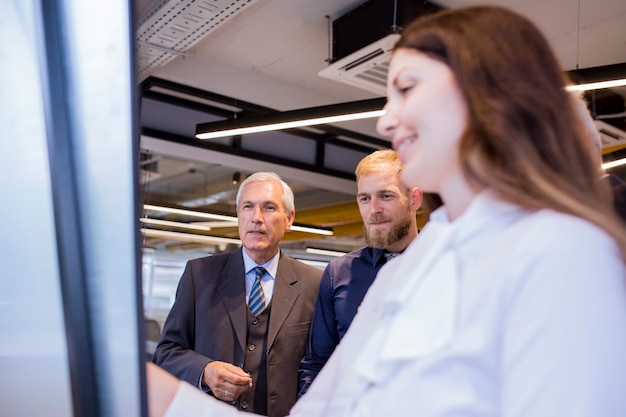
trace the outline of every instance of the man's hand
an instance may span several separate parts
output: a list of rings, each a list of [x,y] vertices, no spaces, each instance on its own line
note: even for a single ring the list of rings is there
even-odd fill
[[[231,401],[235,400],[244,392],[252,386],[252,380],[249,374],[242,369],[227,362],[214,361],[207,364],[204,370],[203,380],[203,384],[209,387],[216,398],[226,401]]]

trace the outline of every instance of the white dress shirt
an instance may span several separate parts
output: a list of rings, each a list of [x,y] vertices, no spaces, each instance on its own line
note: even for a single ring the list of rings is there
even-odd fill
[[[409,416],[432,417],[456,416],[543,417],[626,417],[626,297],[626,268],[613,241],[601,230],[580,219],[546,210],[529,212],[495,200],[486,192],[477,197],[463,215],[453,222],[449,222],[444,207],[432,214],[430,222],[400,257],[384,266],[365,298],[349,330],[307,393],[296,404],[289,415],[307,417],[320,416]],[[226,416],[235,414],[208,405],[204,399],[201,416]],[[184,400],[184,393],[179,392],[171,409]]]

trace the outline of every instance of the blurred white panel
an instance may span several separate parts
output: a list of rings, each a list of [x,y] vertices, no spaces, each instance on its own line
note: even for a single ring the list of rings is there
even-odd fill
[[[46,140],[34,28],[33,2],[29,1],[2,1],[0,16],[0,54],[3,62],[0,66],[0,115],[2,130],[0,142],[0,228],[2,235],[0,242],[0,349],[0,415],[18,417],[24,416],[69,417],[72,412],[65,333],[57,261]]]
[[[140,373],[143,363],[143,340],[139,341],[138,312],[142,311],[140,288],[137,275],[137,256],[135,242],[137,227],[135,215],[134,148],[138,154],[138,138],[133,137],[133,95],[134,83],[131,57],[132,37],[130,27],[131,22],[129,1],[113,0],[102,2],[73,0],[66,1],[67,11],[66,41],[70,52],[70,96],[68,100],[72,105],[73,129],[75,143],[74,154],[84,247],[86,275],[92,319],[101,404],[104,416],[119,416],[132,417],[141,415],[141,394]]]

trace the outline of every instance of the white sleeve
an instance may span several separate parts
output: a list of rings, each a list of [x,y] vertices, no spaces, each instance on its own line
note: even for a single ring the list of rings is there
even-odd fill
[[[555,239],[561,244],[546,251],[539,251],[519,263],[526,266],[518,272],[523,278],[517,287],[511,289],[508,306],[503,309],[502,325],[501,392],[502,417],[533,417],[556,416],[581,417],[626,417],[626,325],[626,270],[612,241],[596,231],[586,230],[571,240]],[[543,236],[537,235],[534,245],[541,246]],[[562,230],[553,232],[569,235]]]
[[[222,402],[206,394],[202,391],[188,383],[182,382],[179,386],[173,399],[164,416],[165,417],[225,417],[242,415],[242,413],[232,406]]]

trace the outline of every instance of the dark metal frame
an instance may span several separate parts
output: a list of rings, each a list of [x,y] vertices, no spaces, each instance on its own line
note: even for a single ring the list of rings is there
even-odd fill
[[[42,80],[46,115],[48,150],[54,215],[58,252],[60,286],[62,294],[74,415],[98,417],[101,412],[93,337],[91,329],[92,319],[87,288],[85,258],[80,219],[81,214],[79,201],[74,149],[77,138],[72,128],[73,105],[68,100],[70,86],[66,64],[69,60],[67,40],[63,38],[64,19],[63,2],[42,0],[40,4],[40,24],[41,32],[39,38],[44,46]]]

